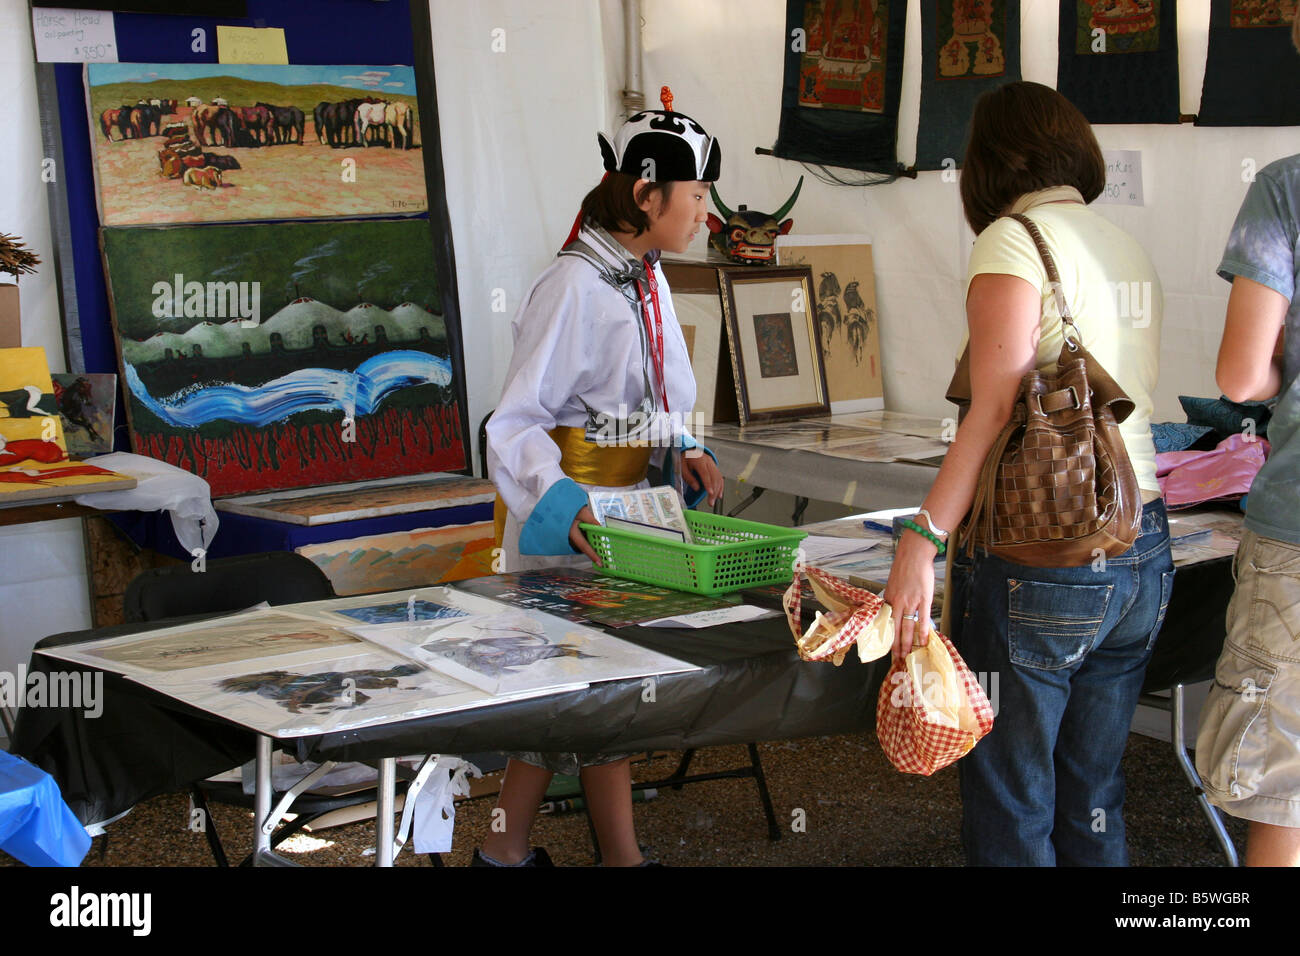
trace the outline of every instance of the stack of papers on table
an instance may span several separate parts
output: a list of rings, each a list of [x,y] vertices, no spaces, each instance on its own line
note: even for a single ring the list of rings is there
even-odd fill
[[[292,610],[266,609],[135,635],[41,650],[47,656],[113,671],[176,699],[259,732],[281,738],[326,733],[579,689],[590,683],[696,670],[696,666],[626,642],[595,629],[445,587],[295,605]]]

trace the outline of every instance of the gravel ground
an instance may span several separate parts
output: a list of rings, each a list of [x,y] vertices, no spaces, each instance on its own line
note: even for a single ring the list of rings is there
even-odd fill
[[[759,748],[783,838],[769,842],[755,787],[750,780],[720,780],[666,791],[635,809],[639,838],[661,862],[673,866],[788,866],[795,865],[958,866],[964,861],[959,839],[960,811],[955,767],[927,779],[898,773],[887,762],[873,733],[760,744]],[[1128,780],[1127,820],[1131,860],[1134,866],[1222,866],[1224,859],[1167,743],[1130,734],[1124,767]],[[212,866],[204,836],[187,830],[188,797],[174,793],[144,802],[94,842],[84,866]],[[288,840],[280,849],[285,856],[309,866],[367,866],[373,862],[374,823],[358,823]],[[546,847],[558,865],[580,866],[592,863],[591,847],[584,814],[539,817],[532,843]],[[454,851],[444,857],[447,865],[464,866],[487,831],[493,800],[487,797],[459,807]],[[230,859],[237,861],[251,849],[251,814],[244,810],[213,805],[213,815]],[[720,770],[746,762],[744,746],[710,748],[697,753],[692,772]],[[634,766],[636,779],[649,780],[665,776],[675,768],[678,754]],[[1228,817],[1228,828],[1240,852],[1244,847],[1245,824]],[[396,859],[399,866],[430,866],[429,860],[406,850]],[[793,830],[797,815],[807,822],[803,833]],[[0,866],[19,864],[0,852]]]

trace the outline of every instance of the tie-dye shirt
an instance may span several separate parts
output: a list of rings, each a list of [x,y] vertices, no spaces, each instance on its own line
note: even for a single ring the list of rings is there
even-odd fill
[[[1230,281],[1238,276],[1259,282],[1290,300],[1285,322],[1285,351],[1281,392],[1267,432],[1272,452],[1252,485],[1247,504],[1246,526],[1262,536],[1300,544],[1300,297],[1296,293],[1300,285],[1300,154],[1276,161],[1259,171],[1244,200],[1233,227],[1217,274]]]

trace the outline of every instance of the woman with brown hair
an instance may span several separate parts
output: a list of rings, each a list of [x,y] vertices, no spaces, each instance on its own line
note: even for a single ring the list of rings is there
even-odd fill
[[[966,305],[971,361],[972,403],[912,529],[901,537],[885,595],[899,622],[894,653],[905,657],[914,643],[924,643],[934,586],[933,559],[970,509],[982,464],[1012,412],[1021,380],[1029,370],[1053,368],[1063,343],[1061,320],[1043,262],[1026,227],[1009,215],[1024,214],[1039,228],[1060,272],[1061,291],[1089,352],[1136,404],[1120,431],[1144,498],[1140,535],[1128,552],[1080,567],[1030,567],[1009,563],[977,548],[972,558],[957,555],[948,584],[953,640],[971,670],[997,681],[998,711],[993,729],[959,765],[967,862],[977,865],[1123,865],[1128,861],[1122,814],[1124,787],[1120,764],[1145,669],[1172,589],[1173,569],[1149,423],[1158,368],[1162,291],[1149,258],[1134,239],[1086,207],[1104,187],[1105,169],[1099,146],[1084,116],[1059,93],[1038,84],[1017,81],[983,96],[974,109],[960,187],[966,218],[977,235],[970,262]]]

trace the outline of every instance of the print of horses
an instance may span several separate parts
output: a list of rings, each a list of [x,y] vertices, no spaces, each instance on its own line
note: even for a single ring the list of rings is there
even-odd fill
[[[368,147],[367,133],[370,128],[375,128],[374,137],[387,136],[387,127],[385,123],[385,113],[387,104],[382,102],[367,102],[359,105],[356,111],[354,125],[357,141],[360,145]]]
[[[400,135],[403,149],[411,149],[414,120],[413,111],[407,104],[400,102],[392,102],[385,105],[385,123],[391,132],[391,144],[396,147]]]
[[[263,102],[258,102],[255,106],[268,110],[273,117],[274,125],[272,130],[275,142],[281,144],[295,142],[302,144],[305,118],[302,110],[295,106],[277,106]]]
[[[222,106],[208,104],[199,106],[194,109],[191,117],[193,122],[194,138],[199,145],[209,145],[205,132],[210,138],[210,145],[221,145],[230,146],[234,145],[234,118],[229,108]],[[217,135],[219,131],[223,138],[219,143]]]
[[[269,109],[261,106],[235,107],[230,109],[235,119],[236,139],[242,139],[246,145],[261,146],[270,145],[272,141],[274,119]]]
[[[107,140],[112,142],[111,130],[118,126],[122,108],[108,108],[101,113],[100,120],[101,129]]]
[[[324,102],[318,105],[317,112],[319,119],[318,132],[324,129],[324,140],[333,148],[339,148],[354,143],[354,122],[357,109],[366,101],[361,99],[351,99],[339,102]]]

